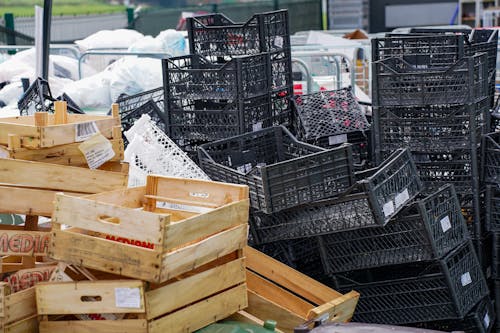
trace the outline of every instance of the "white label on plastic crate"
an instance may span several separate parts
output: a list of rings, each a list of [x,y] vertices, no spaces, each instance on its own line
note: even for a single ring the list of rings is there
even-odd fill
[[[232,160],[230,156],[228,156],[228,165],[231,166],[232,166]]]
[[[279,36],[276,36],[274,40],[275,47],[276,46],[280,48],[284,47],[283,46],[283,44],[284,40],[283,37]]]
[[[95,122],[88,122],[84,123],[79,123],[75,125],[75,141],[78,142],[84,141],[88,139],[94,135],[94,134],[99,133],[99,130]]]
[[[447,232],[450,228],[451,230],[451,224],[449,216],[446,216],[440,220],[440,222],[443,233]]]
[[[404,189],[401,193],[397,194],[395,198],[395,202],[396,210],[410,199],[408,189]]]
[[[394,213],[395,209],[394,208],[394,204],[392,200],[383,205],[383,210],[385,217],[387,217]]]
[[[252,164],[251,163],[247,163],[247,164],[239,166],[238,168],[237,166],[237,170],[242,173],[246,173],[245,174],[249,172],[252,168]]]
[[[191,197],[204,198],[206,199],[210,197],[210,194],[205,192],[190,192],[190,195]]]
[[[141,308],[141,297],[139,288],[115,288],[115,303],[116,307],[125,308]]]
[[[461,283],[463,287],[464,287],[471,283],[472,281],[472,280],[471,276],[469,272],[465,272],[461,277]]]
[[[195,206],[179,204],[175,203],[165,202],[157,202],[156,208],[161,208],[174,210],[178,210],[191,212],[198,213],[206,213],[212,211],[212,209],[211,208]]]
[[[486,313],[483,319],[484,327],[485,328],[487,329],[489,327],[490,323],[490,318],[488,313]]]
[[[329,145],[334,145],[338,144],[345,143],[348,141],[347,134],[341,134],[339,135],[331,136],[328,138],[329,142]]]
[[[255,131],[253,132],[258,131],[262,129],[262,122],[258,122],[252,125],[252,130]]]
[[[99,133],[93,136],[79,145],[79,149],[84,155],[88,165],[90,169],[96,169],[108,161],[112,159],[115,155],[111,142],[105,137]]]

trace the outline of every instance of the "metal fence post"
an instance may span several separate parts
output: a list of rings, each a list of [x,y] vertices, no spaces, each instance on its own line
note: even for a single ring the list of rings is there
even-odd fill
[[[135,24],[134,15],[134,8],[130,7],[127,7],[126,9],[127,17],[127,21],[128,25],[127,25],[129,29],[133,29]]]
[[[12,32],[14,32],[15,28],[14,23],[14,17],[13,13],[5,13],[4,15],[5,27],[8,29],[12,30]],[[14,33],[9,34],[8,32],[7,34],[7,45],[16,45],[16,40],[15,35]]]

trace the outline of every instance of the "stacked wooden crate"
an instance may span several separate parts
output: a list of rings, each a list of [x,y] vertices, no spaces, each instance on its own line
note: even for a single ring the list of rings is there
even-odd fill
[[[290,333],[293,325],[284,317],[289,316],[294,324],[319,314],[313,311],[309,314],[296,307],[287,307],[287,303],[306,304],[312,310],[317,305],[334,320],[347,320],[351,317],[359,295],[355,293],[341,295],[323,286],[323,298],[317,297],[308,303],[300,300],[276,300],[273,295],[290,286],[272,282],[272,278],[263,273],[268,285],[265,289],[255,287],[253,275],[246,267],[246,260],[260,261],[257,251],[246,250],[248,229],[249,195],[247,186],[150,175],[144,187],[127,188],[127,167],[121,162],[123,151],[117,108],[113,107],[113,116],[69,115],[61,104],[54,115],[37,113],[33,116],[0,119],[0,213],[26,214],[25,226],[0,226],[0,240],[1,272],[5,281],[0,284],[0,332],[125,332],[192,332],[244,309],[265,319],[277,316],[281,307],[283,323],[279,328]],[[89,169],[86,160],[80,152],[78,134],[88,123],[109,141],[116,156],[97,169]],[[51,218],[50,227],[42,228],[37,222],[39,216]],[[250,298],[258,294],[259,302],[248,307]],[[281,267],[282,274],[293,276],[291,268]],[[339,311],[346,313],[341,316],[332,314]],[[284,293],[287,298],[298,297]]]

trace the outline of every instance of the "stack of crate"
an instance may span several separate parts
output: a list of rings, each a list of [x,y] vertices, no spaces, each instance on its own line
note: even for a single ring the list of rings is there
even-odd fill
[[[249,185],[252,211],[250,217],[251,242],[261,250],[311,276],[342,290],[362,290],[354,320],[366,322],[404,324],[433,320],[464,319],[480,301],[489,302],[487,285],[470,239],[453,185],[448,185],[426,196],[421,194],[422,186],[409,150],[400,149],[396,151],[377,167],[353,174],[351,145],[347,144],[328,150],[298,141],[283,127],[274,127],[206,144],[199,148],[199,160],[202,168],[212,179]]]

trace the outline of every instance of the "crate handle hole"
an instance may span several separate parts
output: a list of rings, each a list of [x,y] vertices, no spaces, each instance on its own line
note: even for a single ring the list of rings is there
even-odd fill
[[[81,296],[80,300],[83,302],[100,302],[102,301],[102,297],[100,296]]]
[[[103,223],[109,223],[116,224],[120,224],[120,219],[117,217],[113,217],[105,215],[102,215],[98,217],[98,220]]]

